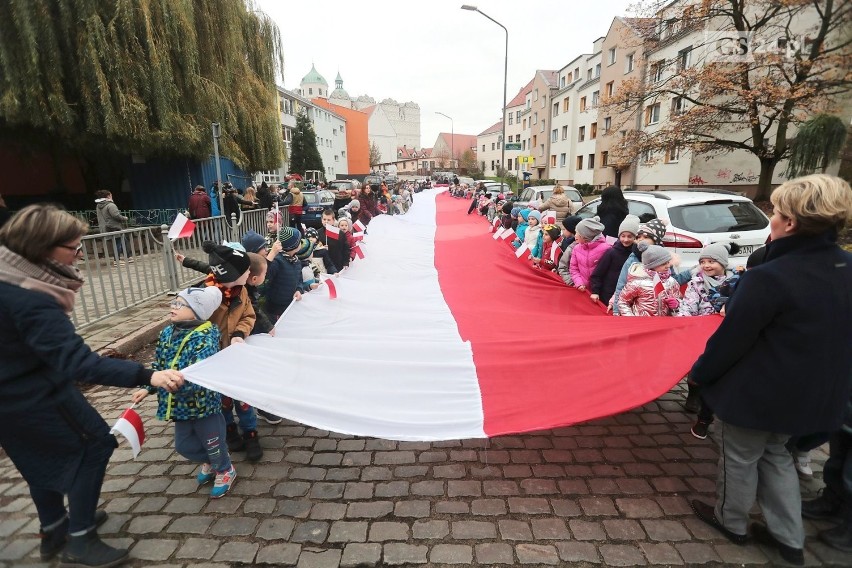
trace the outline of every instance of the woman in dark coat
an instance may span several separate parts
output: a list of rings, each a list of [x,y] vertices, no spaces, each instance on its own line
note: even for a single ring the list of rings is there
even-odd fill
[[[86,566],[115,566],[127,558],[128,550],[113,548],[99,540],[95,527],[106,519],[106,513],[96,509],[107,464],[117,443],[107,424],[81,393],[76,382],[124,387],[155,386],[175,392],[184,381],[179,371],[152,371],[135,362],[101,357],[91,351],[76,332],[69,317],[83,281],[75,265],[82,252],[81,238],[89,231],[85,223],[52,205],[31,205],[19,211],[0,231],[0,351],[0,438],[0,444],[28,484],[41,523],[41,558],[46,561],[62,551],[63,564]]]
[[[618,228],[628,213],[628,204],[623,195],[622,191],[613,185],[604,189],[601,195],[601,200],[596,213],[605,227],[603,233],[607,236],[618,238]]]
[[[819,174],[787,181],[770,195],[774,209],[764,263],[746,272],[726,306],[726,315],[691,371],[691,380],[702,386],[701,397],[719,418],[716,428],[721,447],[715,506],[699,501],[691,501],[697,516],[736,543],[746,542],[750,510],[757,499],[767,524],[753,524],[750,529],[756,541],[776,547],[787,562],[804,565],[803,547],[805,535],[802,522],[799,481],[790,452],[784,447],[790,437],[838,430],[843,422],[844,412],[852,387],[852,357],[848,354],[852,339],[852,254],[841,249],[835,241],[852,214],[852,188],[840,178]]]

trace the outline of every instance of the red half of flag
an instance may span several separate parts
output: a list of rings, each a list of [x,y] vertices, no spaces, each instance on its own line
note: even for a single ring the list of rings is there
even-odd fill
[[[328,278],[323,281],[328,288],[329,296],[330,299],[337,299],[337,292],[335,284],[331,278]]]
[[[363,240],[365,234],[363,231],[359,231],[352,234],[353,239],[357,242]]]
[[[112,428],[110,432],[122,434],[131,446],[133,453],[135,459],[138,455],[145,440],[144,424],[136,411],[131,408],[127,408],[122,414]]]
[[[497,240],[504,235],[505,231],[505,229],[501,228],[497,228],[494,232],[494,233],[492,237],[494,240]]]
[[[653,288],[655,296],[659,296],[664,290],[664,285],[659,276],[659,274],[655,272],[653,278],[654,288]]]
[[[500,238],[504,240],[511,244],[516,236],[515,231],[510,228],[508,229],[507,229],[502,233]]]
[[[357,220],[353,225],[353,229],[356,229],[358,233],[359,232],[365,232],[366,230],[366,226],[359,220]]]
[[[520,247],[515,251],[515,255],[518,259],[527,260],[531,258],[531,251],[526,243],[522,243]]]
[[[195,223],[179,212],[176,218],[169,230],[168,237],[171,240],[188,237],[192,235],[196,226]]]
[[[496,216],[492,223],[492,232],[494,232],[498,231],[500,227],[502,222],[500,218]]]
[[[355,253],[358,258],[362,259],[364,258],[364,254],[359,244],[356,244],[352,249]]]
[[[325,231],[327,238],[334,240],[338,240],[340,235],[340,229],[332,225],[325,225]]]

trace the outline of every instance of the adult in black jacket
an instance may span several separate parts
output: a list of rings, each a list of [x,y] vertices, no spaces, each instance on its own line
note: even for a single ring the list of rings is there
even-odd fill
[[[81,238],[89,231],[85,223],[51,205],[31,205],[19,211],[0,231],[0,351],[0,422],[0,443],[27,483],[41,523],[40,557],[46,561],[62,551],[62,564],[86,566],[115,565],[127,557],[129,551],[111,547],[100,540],[94,527],[106,519],[106,514],[96,509],[107,464],[117,442],[108,425],[81,393],[76,382],[131,388],[150,385],[176,391],[184,380],[178,371],[152,371],[135,362],[104,358],[91,351],[77,333],[69,317],[83,281],[75,265],[82,252]]]
[[[596,214],[600,218],[600,222],[604,224],[604,235],[618,238],[618,229],[620,225],[629,212],[628,204],[621,190],[614,186],[609,186],[602,191],[600,205],[599,203]]]
[[[329,209],[325,209],[322,214],[322,226],[318,232],[318,243],[325,245],[328,249],[328,255],[336,270],[339,271],[348,266],[350,259],[350,248],[347,239],[342,235],[337,239],[329,238],[325,227],[329,225],[336,226],[334,210]]]
[[[258,207],[262,209],[272,209],[273,203],[277,196],[274,198],[267,185],[266,182],[262,182],[257,192]]]
[[[767,245],[764,263],[745,273],[726,308],[725,318],[691,371],[691,379],[702,387],[702,398],[716,414],[722,455],[717,483],[716,507],[695,500],[692,507],[701,519],[722,531],[732,542],[745,542],[749,511],[757,497],[767,524],[751,527],[754,538],[777,548],[788,562],[802,565],[804,536],[801,515],[799,483],[791,454],[784,447],[789,437],[839,430],[852,385],[852,358],[848,349],[852,341],[852,255],[836,245],[836,236],[848,220],[852,209],[852,190],[847,182],[832,176],[814,175],[788,181],[772,193],[771,242]]]

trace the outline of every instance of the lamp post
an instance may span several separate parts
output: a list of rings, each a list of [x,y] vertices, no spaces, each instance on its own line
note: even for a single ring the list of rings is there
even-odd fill
[[[220,137],[220,123],[212,123],[212,132],[214,148],[215,161],[215,165],[217,180],[218,199],[220,212],[221,215],[225,215],[223,203],[223,195],[221,179],[221,174],[218,141]]]
[[[454,170],[454,163],[455,159],[454,150],[454,125],[453,118],[441,112],[436,111],[436,113],[446,118],[450,119],[451,123],[451,163]]]
[[[461,9],[480,13],[482,15],[502,28],[505,33],[504,79],[503,92],[503,103],[501,120],[502,124],[501,163],[500,174],[501,172],[501,191],[505,180],[505,173],[506,169],[505,158],[506,132],[507,73],[508,65],[508,31],[506,27],[480,10],[476,6],[468,5],[462,5]]]

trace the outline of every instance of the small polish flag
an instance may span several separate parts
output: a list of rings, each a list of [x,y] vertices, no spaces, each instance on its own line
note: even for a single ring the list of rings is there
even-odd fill
[[[503,236],[506,230],[507,229],[501,228],[497,228],[492,237],[494,240],[498,240],[501,236]]]
[[[327,238],[334,240],[338,240],[340,233],[340,229],[332,225],[326,225],[325,230]]]
[[[545,212],[542,216],[542,224],[556,224],[556,212],[551,210]]]
[[[168,237],[171,240],[188,237],[192,235],[196,226],[195,223],[179,212],[176,218],[169,230]]]
[[[655,297],[660,295],[665,289],[664,285],[660,278],[658,273],[655,272],[653,278],[654,289],[653,287]]]
[[[328,288],[329,294],[329,298],[333,300],[337,298],[337,290],[332,278],[328,277],[323,277],[322,281]]]
[[[303,235],[305,234],[307,229],[304,223],[300,223],[301,229],[301,231]]]
[[[353,229],[357,230],[357,232],[365,232],[366,230],[366,226],[359,220],[353,224]]]
[[[144,426],[140,417],[136,411],[132,407],[125,410],[110,430],[111,433],[119,433],[125,437],[131,446],[133,453],[134,459],[138,456],[145,438]]]
[[[358,258],[362,259],[364,258],[364,254],[362,250],[361,249],[360,245],[356,244],[352,249],[355,253]]]
[[[358,232],[354,232],[352,236],[355,241],[359,241],[363,240],[365,234],[362,230]]]
[[[510,228],[508,228],[504,230],[505,231],[501,234],[500,238],[504,240],[505,242],[507,239],[510,244],[516,235],[514,230]]]
[[[502,221],[499,217],[495,217],[495,218],[492,223],[492,226],[491,231],[494,232],[498,231],[501,225]]]
[[[526,243],[522,243],[520,247],[515,251],[515,256],[520,259],[527,260],[531,257],[531,251]]]

